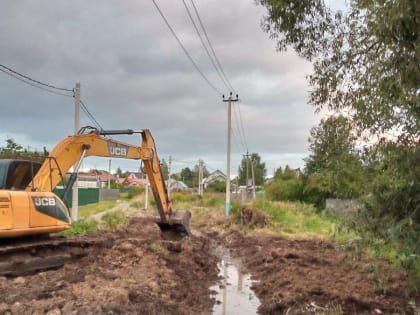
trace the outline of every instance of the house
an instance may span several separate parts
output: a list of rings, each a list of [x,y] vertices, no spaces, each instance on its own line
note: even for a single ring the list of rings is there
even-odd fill
[[[189,188],[184,182],[171,179],[170,184],[168,190],[172,192],[173,191],[185,191],[189,189]]]
[[[130,172],[127,177],[122,180],[121,183],[124,186],[144,186],[147,184],[147,180],[146,175],[140,172]]]
[[[79,173],[77,177],[78,181],[78,187],[81,188],[100,188],[100,184],[98,176],[94,174],[84,173]],[[72,174],[72,173],[69,172],[65,174],[65,177],[67,183],[70,178]],[[59,188],[63,188],[63,186],[56,186]]]
[[[204,188],[207,188],[209,184],[220,181],[221,182],[225,182],[227,177],[226,176],[224,173],[219,170],[216,170],[207,177],[203,179],[202,183]]]
[[[98,176],[100,184],[100,187],[103,188],[107,187],[108,183],[108,181],[117,181],[117,177],[114,175],[106,171],[98,171]]]

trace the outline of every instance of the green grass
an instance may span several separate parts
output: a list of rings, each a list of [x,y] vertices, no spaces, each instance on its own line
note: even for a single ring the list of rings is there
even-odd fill
[[[116,203],[116,200],[103,200],[98,203],[81,206],[79,206],[79,211],[78,209],[79,217],[80,219],[84,219],[90,216],[110,209],[114,207]]]
[[[312,206],[307,204],[295,202],[273,202],[262,199],[259,199],[252,204],[252,206],[258,208],[269,215],[271,219],[271,229],[276,232],[280,232],[298,236],[300,235],[305,236],[313,235],[322,238],[329,238],[334,232],[337,220],[317,213],[315,208]]]
[[[120,210],[117,211],[109,212],[102,217],[102,220],[106,228],[108,228],[112,230],[115,230],[123,226],[127,223],[127,218],[124,212]]]
[[[92,220],[86,220],[82,219],[80,220],[72,223],[71,227],[70,229],[60,233],[62,235],[66,236],[70,236],[87,233],[91,233],[97,231],[98,229],[98,224],[96,221]]]

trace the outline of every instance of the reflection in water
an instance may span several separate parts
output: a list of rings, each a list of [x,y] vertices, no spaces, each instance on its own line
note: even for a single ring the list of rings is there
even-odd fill
[[[222,315],[230,314],[257,314],[257,310],[260,303],[254,292],[251,289],[252,282],[250,274],[244,274],[240,269],[240,262],[233,262],[228,253],[225,252],[222,257],[221,261],[218,265],[220,271],[218,275],[223,277],[223,278],[220,284],[211,287],[210,290],[213,290],[217,292],[215,298],[220,303],[216,303],[213,309],[213,314],[224,314]]]

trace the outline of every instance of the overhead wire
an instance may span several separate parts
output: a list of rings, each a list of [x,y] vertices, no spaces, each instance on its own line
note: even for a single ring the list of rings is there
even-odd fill
[[[194,2],[194,0],[190,0],[192,5],[194,9],[195,14],[198,20],[202,30],[206,38],[208,45],[212,52],[214,58],[220,70],[218,73],[219,75],[221,73],[224,79],[223,82],[228,84],[230,89],[236,94],[236,92],[229,80],[220,62],[214,49],[205,27],[200,15],[197,7]],[[239,125],[238,129],[241,143],[244,148],[248,149],[248,145],[246,139],[242,116],[239,103],[238,101],[239,122],[236,123]],[[234,116],[237,121],[237,115],[234,109]],[[189,13],[188,8],[183,0],[184,5]],[[204,43],[201,44],[206,47]],[[192,19],[191,15],[190,17],[191,21]],[[193,23],[195,27],[195,23],[193,22]],[[201,37],[200,35],[200,39],[202,39]],[[213,58],[210,59],[213,60]]]
[[[24,79],[23,80],[23,76],[21,77],[18,76],[13,73],[7,71],[3,69],[0,69],[0,71],[14,78],[31,86],[54,94],[69,97],[73,97],[73,95],[71,95],[55,91],[51,90],[39,85],[37,85]],[[72,92],[74,91],[72,90],[68,90]]]
[[[22,74],[8,67],[1,64],[0,63],[0,67],[1,67],[17,75],[33,82],[46,87],[64,91],[73,92],[73,89],[70,89],[59,87],[49,84],[36,80],[28,76]]]
[[[245,131],[244,129],[242,116],[240,106],[241,101],[239,99],[238,101],[238,109],[240,121],[240,125],[242,130],[242,134],[244,139],[245,147],[246,145],[246,149],[248,152],[248,147]]]
[[[183,3],[189,17],[200,40],[200,41],[208,56],[211,62],[219,77],[227,89],[229,91],[229,87],[226,82],[222,74],[216,64],[213,57],[211,55],[209,50],[206,45],[202,36],[196,24],[188,7],[185,1],[186,0],[182,0]]]
[[[87,108],[87,107],[81,99],[80,102],[80,103],[83,110],[88,117],[96,126],[97,127],[101,130],[103,130],[102,126],[99,123],[95,118],[90,112]]]
[[[187,50],[182,43],[178,37],[168,21],[156,2],[155,0],[151,0],[154,4],[160,15],[169,29],[173,36],[176,40],[182,49],[184,53],[193,65],[194,67],[197,71],[207,83],[218,95],[222,94],[219,89],[216,88],[211,82],[204,74],[198,66]]]
[[[74,97],[74,90],[65,88],[59,87],[36,80],[28,76],[18,72],[4,65],[0,64],[0,71],[12,77],[33,87],[58,95],[69,97]],[[80,100],[82,110],[83,110],[88,117],[98,128],[103,129],[102,127],[88,109],[82,100]],[[52,90],[53,89],[68,92],[72,92],[72,95],[66,94],[65,93]]]
[[[218,65],[225,79],[232,91],[236,94],[236,92],[232,86],[226,75],[220,62],[216,54],[212,44],[210,40],[201,18],[199,14],[198,10],[193,0],[191,0],[192,5],[201,27],[206,38],[210,48],[212,52],[216,62]]]

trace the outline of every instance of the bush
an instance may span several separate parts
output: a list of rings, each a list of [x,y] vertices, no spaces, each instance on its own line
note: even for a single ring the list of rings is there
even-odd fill
[[[145,189],[144,187],[136,186],[131,186],[128,191],[127,196],[128,199],[132,199],[132,198],[141,194],[144,193]]]
[[[266,185],[266,195],[270,200],[275,201],[297,201],[302,199],[302,194],[303,188],[301,180],[298,178],[289,179],[285,180],[281,179],[276,179],[272,182]]]
[[[115,230],[124,225],[127,223],[127,219],[123,211],[114,211],[106,214],[102,217],[102,221],[104,222],[106,227]]]

